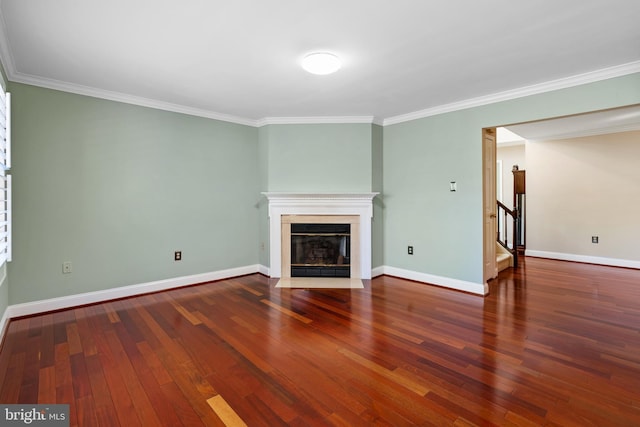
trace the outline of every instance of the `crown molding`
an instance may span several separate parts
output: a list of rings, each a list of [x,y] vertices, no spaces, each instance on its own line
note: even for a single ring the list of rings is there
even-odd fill
[[[640,61],[633,62],[538,84],[434,107],[402,115],[394,116],[385,119],[371,116],[301,117],[266,117],[258,120],[235,116],[177,104],[74,84],[53,79],[42,78],[17,71],[12,52],[9,45],[4,18],[0,9],[0,59],[8,81],[27,84],[61,91],[156,109],[201,117],[255,127],[259,127],[272,124],[329,124],[345,123],[352,124],[365,123],[386,126],[414,120],[445,113],[471,108],[572,87],[640,72]]]
[[[18,72],[8,76],[10,81],[87,96],[156,109],[212,119],[217,120],[256,127],[256,120],[249,119],[231,115],[223,114],[207,110],[142,97],[75,84],[71,84],[66,82],[34,76]]]
[[[373,116],[317,116],[315,117],[267,117],[257,121],[257,126],[260,127],[268,125],[285,124],[378,124]]]
[[[484,96],[438,106],[402,115],[387,118],[383,120],[383,126],[391,125],[460,110],[492,104],[500,102],[577,86],[623,76],[640,72],[640,61],[636,61],[629,63],[550,81]]]
[[[219,113],[207,110],[130,95],[123,93],[98,89],[86,86],[68,83],[52,79],[48,79],[17,72],[7,73],[10,81],[87,96],[151,108],[239,124],[254,127],[259,127],[274,124],[383,124],[381,120],[377,120],[372,116],[328,116],[306,117],[268,117],[257,120]]]
[[[267,117],[257,120],[219,113],[172,103],[110,91],[33,76],[16,71],[10,50],[6,45],[6,36],[0,43],[0,60],[10,81],[124,103],[222,121],[255,127],[260,127],[273,124],[374,124],[387,126],[437,115],[500,102],[577,86],[640,72],[640,61],[625,64],[574,76],[467,100],[443,105],[406,114],[383,119],[372,116],[327,116],[305,117]]]

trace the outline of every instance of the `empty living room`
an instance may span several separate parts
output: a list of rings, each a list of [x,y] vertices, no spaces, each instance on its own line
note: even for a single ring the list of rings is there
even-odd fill
[[[640,426],[640,223],[640,25],[640,2],[629,0],[572,4],[545,0],[523,5],[503,0],[448,2],[163,2],[0,1],[0,425],[123,426]]]

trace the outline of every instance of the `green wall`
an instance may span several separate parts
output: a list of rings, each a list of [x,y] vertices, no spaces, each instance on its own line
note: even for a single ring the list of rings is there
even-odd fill
[[[9,84],[13,97],[14,257],[7,270],[11,285],[0,286],[0,310],[14,304],[256,264],[268,265],[268,221],[266,201],[259,192],[382,192],[374,201],[373,242],[373,267],[388,266],[477,283],[482,283],[482,201],[481,128],[640,103],[640,74],[382,127],[370,124],[269,125],[256,128],[118,103],[14,83]],[[62,262],[72,261],[73,273],[62,275]],[[184,259],[174,263],[173,250],[182,250]],[[458,181],[458,192],[449,192],[449,181]],[[406,255],[406,245],[414,245],[415,255]]]
[[[13,215],[14,255],[8,269],[11,285],[10,300],[12,304],[111,288],[163,279],[257,264],[258,258],[257,244],[259,187],[257,140],[256,128],[124,104],[19,84],[10,83],[13,96],[13,170],[14,184]],[[73,263],[72,274],[62,274],[62,264],[65,260]],[[182,250],[183,261],[173,262],[174,250]]]
[[[372,125],[372,156],[371,160],[372,180],[371,191],[379,193],[373,200],[372,239],[372,268],[380,267],[384,265],[384,244],[383,235],[384,219],[383,215],[384,211],[384,186],[383,153],[383,127],[378,125]]]
[[[361,192],[382,191],[382,131],[380,126],[369,124],[285,124],[262,126],[259,131],[259,149],[261,180],[261,191],[282,192]],[[263,199],[260,210],[260,264],[269,266],[269,226],[267,200]],[[382,230],[381,209],[376,209],[381,218],[374,225],[372,238],[373,242],[372,255],[375,262],[382,263]]]
[[[267,125],[260,135],[266,139],[267,172],[267,191],[296,192],[370,192],[372,183],[372,124],[311,124],[301,125],[293,124],[291,125]]]
[[[476,283],[483,283],[482,236],[482,167],[481,128],[542,119],[640,103],[640,73],[585,85],[435,116],[384,127],[384,265]],[[458,182],[458,192],[449,192],[449,181]],[[407,245],[414,245],[414,256],[407,255]]]
[[[265,192],[269,190],[269,154],[269,126],[264,126],[258,129],[258,153],[259,165],[260,183],[259,188],[260,192]],[[265,197],[261,197],[259,204],[259,240],[258,244],[259,248],[259,265],[267,267],[270,265],[269,258],[269,229],[268,202]]]

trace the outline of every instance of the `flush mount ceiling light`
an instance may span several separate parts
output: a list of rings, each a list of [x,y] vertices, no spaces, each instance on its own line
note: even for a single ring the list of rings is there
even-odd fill
[[[302,61],[302,67],[310,73],[320,75],[325,75],[333,73],[340,69],[341,65],[341,61],[336,55],[326,52],[315,52],[317,53],[312,53],[305,56]]]

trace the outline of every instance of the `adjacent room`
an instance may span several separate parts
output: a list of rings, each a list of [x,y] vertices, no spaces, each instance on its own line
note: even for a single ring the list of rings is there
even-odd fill
[[[502,0],[443,3],[366,1],[336,2],[96,2],[0,0],[1,165],[0,260],[0,423],[42,416],[73,426],[470,425],[627,426],[640,425],[640,171],[640,3],[630,0],[561,3],[545,0],[524,5]]]

